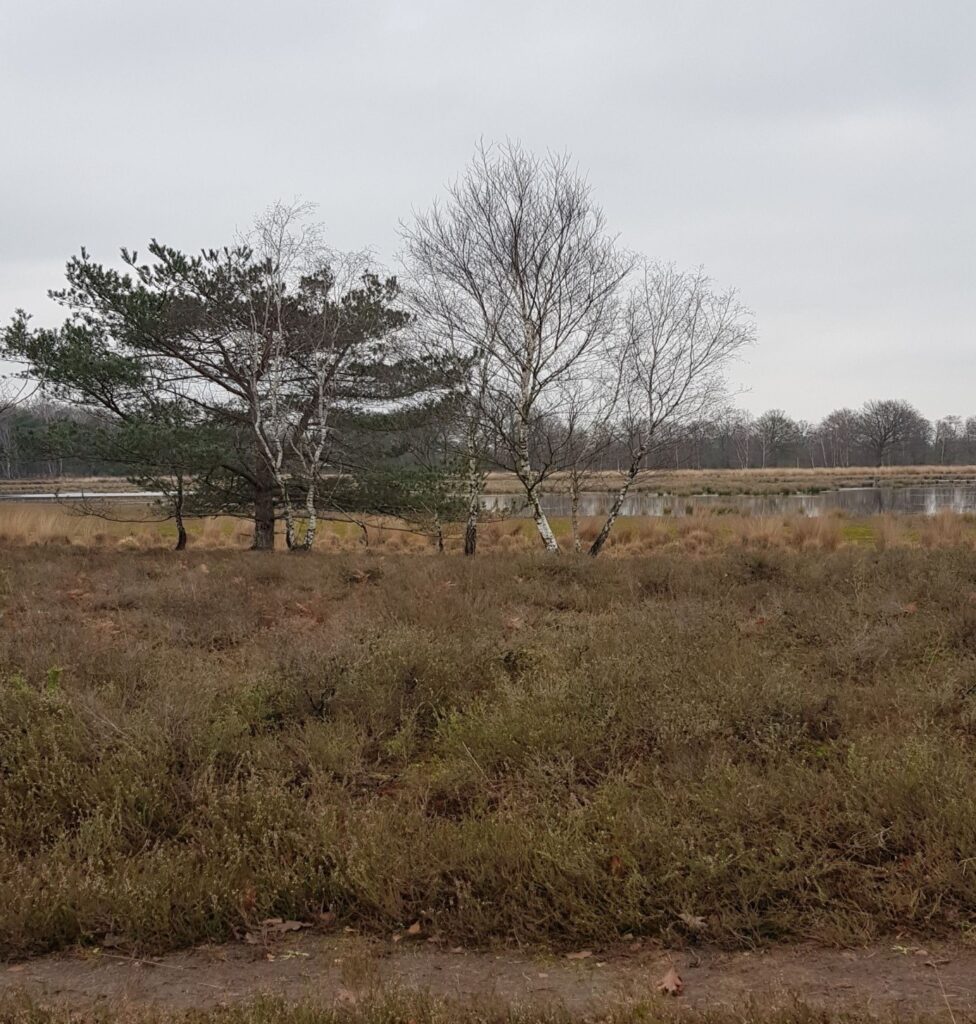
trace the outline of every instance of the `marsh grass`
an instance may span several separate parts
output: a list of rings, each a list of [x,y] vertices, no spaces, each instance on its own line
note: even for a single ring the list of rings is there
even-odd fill
[[[120,935],[131,949],[159,950],[228,937],[269,916],[304,918],[332,909],[341,926],[383,935],[416,922],[445,941],[481,944],[515,941],[566,947],[640,934],[672,942],[694,941],[680,914],[705,917],[707,940],[735,947],[790,938],[849,944],[897,931],[967,937],[976,919],[976,555],[968,546],[909,548],[845,545],[832,550],[784,527],[782,539],[715,548],[693,532],[642,557],[590,561],[516,553],[468,560],[382,553],[304,558],[212,550],[176,555],[49,546],[0,548],[0,955],[24,955]]]

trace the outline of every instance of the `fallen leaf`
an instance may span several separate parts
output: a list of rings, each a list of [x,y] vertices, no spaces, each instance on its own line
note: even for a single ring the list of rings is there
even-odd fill
[[[449,951],[453,954],[457,955],[465,953],[463,947],[459,946],[458,947],[454,947]]]
[[[21,972],[25,970],[25,965],[21,964],[17,964],[7,968],[8,972]]]
[[[679,996],[683,993],[684,985],[683,981],[674,966],[672,965],[656,987],[657,991],[665,995],[675,997]]]
[[[410,936],[419,936],[422,931],[422,924],[418,921],[407,927],[406,934]]]
[[[703,930],[707,927],[707,923],[706,918],[688,913],[680,913],[679,918],[691,932],[699,932]]]
[[[270,918],[262,921],[262,929],[276,933],[284,933],[293,931],[297,931],[311,926],[307,922],[303,922],[292,920],[283,920],[279,918]]]
[[[260,923],[260,932],[256,934],[252,932],[245,933],[243,940],[247,945],[261,945],[269,936],[283,934],[311,927],[310,923],[278,918],[267,918]]]
[[[566,959],[571,960],[581,960],[589,958],[593,956],[592,950],[583,950],[566,954]]]

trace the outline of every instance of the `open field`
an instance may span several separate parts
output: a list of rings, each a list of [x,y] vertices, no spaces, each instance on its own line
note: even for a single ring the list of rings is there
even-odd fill
[[[612,943],[629,934],[673,944],[702,940],[728,947],[801,940],[852,944],[898,933],[969,941],[976,916],[976,658],[976,554],[969,547],[727,550],[691,558],[681,549],[631,559],[555,560],[525,554],[469,560],[386,554],[305,558],[213,551],[172,554],[5,547],[2,551],[0,661],[0,955],[18,956],[112,939],[119,950],[157,951],[242,935],[268,917],[321,921],[386,936],[418,924],[425,935],[452,944],[524,943],[564,950]]]

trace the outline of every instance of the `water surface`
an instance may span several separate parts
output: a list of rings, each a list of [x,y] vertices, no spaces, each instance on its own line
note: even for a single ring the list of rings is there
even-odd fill
[[[838,510],[854,517],[885,513],[931,515],[944,511],[960,513],[976,512],[976,485],[935,485],[915,487],[866,487],[825,490],[815,494],[723,495],[708,494],[683,496],[637,492],[628,495],[621,510],[623,516],[682,516],[704,511],[770,515],[795,513],[817,516]],[[597,517],[606,515],[614,497],[610,492],[583,492],[580,497],[580,516]],[[541,503],[548,516],[565,517],[571,514],[571,499],[567,493],[545,494]],[[484,501],[487,510],[509,510],[518,515],[528,514],[517,496],[487,494]]]

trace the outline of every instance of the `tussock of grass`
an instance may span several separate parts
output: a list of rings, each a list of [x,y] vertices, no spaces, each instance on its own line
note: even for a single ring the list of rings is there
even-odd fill
[[[633,556],[662,550],[696,555],[734,548],[832,551],[844,545],[923,548],[976,547],[976,516],[944,512],[931,516],[881,515],[852,521],[838,513],[814,518],[801,515],[751,516],[719,508],[684,516],[619,518],[604,550],[607,555]],[[159,551],[173,548],[176,537],[174,525],[164,522],[118,522],[77,514],[69,506],[0,502],[0,545],[80,548],[104,551]],[[434,538],[405,529],[405,524],[392,519],[376,519],[364,533],[357,524],[343,521],[321,523],[314,553],[328,555],[344,552],[438,554]],[[511,554],[538,551],[539,536],[531,518],[485,520],[478,533],[480,554]],[[187,521],[191,549],[245,551],[253,540],[249,521],[226,516]],[[567,518],[554,517],[550,522],[565,551],[572,551],[571,524]],[[579,534],[585,551],[603,525],[603,518],[583,518]],[[461,524],[445,526],[446,553],[460,554],[463,544]],[[152,514],[150,508],[130,503],[109,513],[136,520]]]
[[[521,941],[577,947],[633,933],[685,942],[682,912],[707,919],[706,939],[731,946],[791,938],[853,943],[898,930],[966,937],[976,917],[976,775],[976,554],[967,548],[809,550],[806,537],[782,547],[749,545],[689,557],[681,546],[641,558],[598,561],[519,556],[468,560],[385,555],[265,558],[234,552],[166,554],[6,549],[0,579],[0,955],[22,955],[116,935],[142,951],[226,938],[266,916],[305,918],[331,907],[342,926],[386,933],[421,919],[427,932],[453,942]]]

